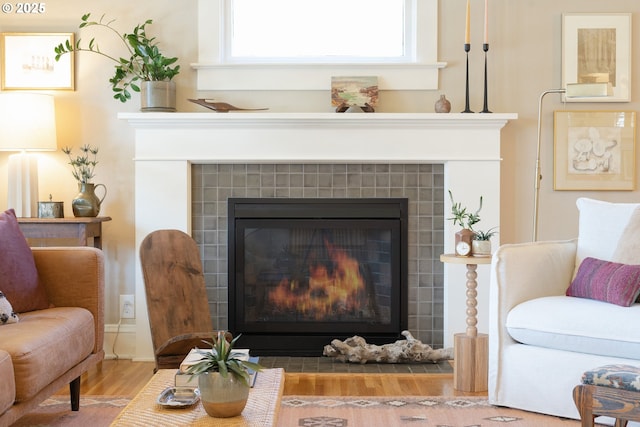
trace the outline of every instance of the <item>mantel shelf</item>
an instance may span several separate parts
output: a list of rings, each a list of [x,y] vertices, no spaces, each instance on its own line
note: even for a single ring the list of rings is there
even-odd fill
[[[204,112],[179,112],[175,113],[119,113],[118,118],[126,120],[135,128],[152,127],[195,127],[242,126],[253,124],[260,126],[275,127],[285,125],[303,126],[316,125],[349,126],[355,125],[378,126],[423,126],[435,128],[442,128],[466,126],[473,127],[503,127],[508,121],[517,119],[518,115],[514,113],[472,114],[454,113],[448,114],[426,113],[361,113],[357,114],[337,113],[306,113],[234,112],[226,113]]]

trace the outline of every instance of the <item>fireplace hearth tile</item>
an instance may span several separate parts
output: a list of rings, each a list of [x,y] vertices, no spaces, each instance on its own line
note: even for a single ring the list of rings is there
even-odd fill
[[[359,364],[345,363],[326,357],[298,357],[276,356],[262,356],[259,360],[260,364],[266,368],[283,368],[286,372],[293,373],[380,373],[401,374],[412,373],[416,374],[423,373],[452,373],[453,369],[449,361],[442,361],[438,363],[416,363],[398,364],[376,363]]]
[[[318,197],[351,198],[405,197],[409,199],[409,272],[408,308],[410,312],[407,329],[423,342],[437,348],[443,345],[444,308],[443,303],[443,265],[436,256],[444,251],[444,234],[442,228],[444,221],[444,164],[380,164],[376,163],[312,164],[287,163],[263,164],[246,163],[242,164],[196,164],[192,165],[193,202],[193,236],[201,247],[213,324],[222,329],[229,329],[228,313],[227,240],[227,197],[263,197],[296,198]],[[247,175],[240,186],[232,177],[243,172]],[[305,187],[305,180],[312,175],[316,187]],[[377,175],[381,176],[387,187],[376,186]],[[331,185],[327,187],[318,184],[328,185],[327,174],[332,176]],[[417,289],[432,289],[427,296]]]

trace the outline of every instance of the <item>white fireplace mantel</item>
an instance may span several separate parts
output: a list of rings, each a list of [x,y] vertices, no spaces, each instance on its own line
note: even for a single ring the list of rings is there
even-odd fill
[[[480,195],[484,197],[482,220],[488,226],[500,225],[500,159],[501,129],[511,120],[518,119],[514,113],[492,114],[368,113],[362,114],[309,113],[122,113],[117,116],[135,128],[135,227],[136,250],[147,234],[156,229],[171,228],[191,232],[191,163],[284,163],[288,162],[341,163],[444,163],[445,188],[452,191],[456,199],[466,205],[475,206]],[[445,264],[444,344],[451,347],[454,333],[466,330],[465,266]],[[136,360],[153,360],[153,355],[145,299],[144,285],[138,259],[136,262]],[[481,333],[487,331],[488,307],[488,268],[478,268],[478,327]],[[449,220],[443,226],[445,233],[445,252],[451,252],[454,229]],[[445,212],[450,211],[450,201],[445,197]]]

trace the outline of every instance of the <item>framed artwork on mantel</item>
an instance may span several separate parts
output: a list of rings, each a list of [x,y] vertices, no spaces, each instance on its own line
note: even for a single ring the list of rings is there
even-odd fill
[[[565,102],[629,102],[631,98],[631,24],[632,13],[564,13],[562,17],[562,87],[566,88],[568,84],[583,83],[609,83],[612,88],[612,95],[597,97],[565,97]]]
[[[54,48],[61,43],[67,43],[74,44],[74,33],[1,33],[0,38],[1,62],[1,90],[74,90],[74,54],[64,55],[56,62]]]
[[[636,112],[632,111],[556,111],[554,115],[554,190],[634,190],[636,181],[635,146]]]

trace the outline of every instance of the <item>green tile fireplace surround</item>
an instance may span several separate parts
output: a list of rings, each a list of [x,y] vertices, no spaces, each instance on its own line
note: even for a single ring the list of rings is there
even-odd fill
[[[409,329],[415,337],[436,348],[443,347],[443,266],[438,257],[444,250],[443,228],[444,216],[444,164],[305,164],[294,163],[290,164],[200,164],[192,166],[192,234],[201,248],[211,311],[215,326],[227,328],[227,201],[228,197],[306,198],[374,198],[405,197],[409,199],[408,301]]]

